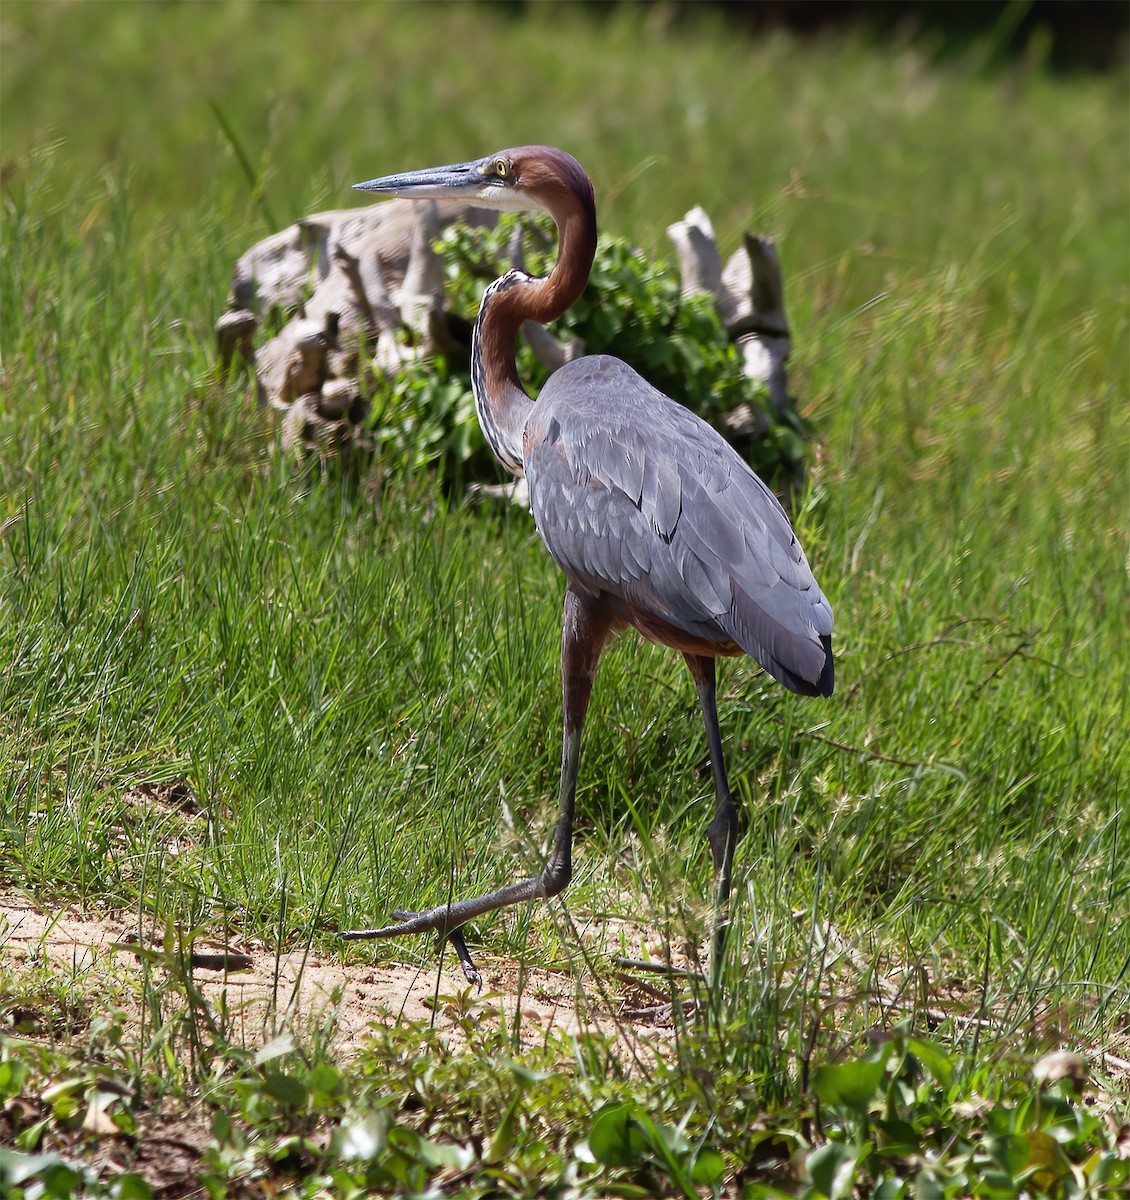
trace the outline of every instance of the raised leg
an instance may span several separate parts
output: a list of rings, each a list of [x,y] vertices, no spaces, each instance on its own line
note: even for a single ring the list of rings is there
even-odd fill
[[[718,965],[723,945],[727,920],[725,908],[730,895],[733,856],[738,835],[738,814],[731,795],[725,768],[716,705],[716,674],[714,658],[685,653],[684,657],[695,684],[704,720],[709,754],[716,795],[715,814],[707,830],[715,873],[717,913],[714,933],[712,970]]]
[[[559,796],[559,816],[549,857],[539,874],[484,895],[418,912],[395,910],[396,923],[373,929],[342,931],[342,938],[352,940],[387,938],[432,930],[453,943],[468,981],[481,987],[481,980],[458,930],[465,922],[496,909],[537,898],[556,896],[566,888],[572,876],[571,848],[581,735],[600,655],[615,624],[599,604],[569,589],[565,596],[562,645],[563,717],[564,731]]]

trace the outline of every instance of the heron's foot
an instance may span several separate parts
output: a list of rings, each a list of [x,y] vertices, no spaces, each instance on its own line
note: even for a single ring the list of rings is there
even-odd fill
[[[475,966],[468,950],[459,925],[452,928],[447,927],[448,911],[445,907],[421,912],[406,910],[394,910],[393,917],[402,924],[396,928],[402,932],[407,932],[409,925],[413,928],[436,929],[439,934],[437,941],[437,954],[441,953],[443,940],[448,940],[457,955],[466,980],[478,990],[482,991],[483,979]],[[438,913],[443,919],[442,925],[435,924],[434,919]],[[422,918],[427,923],[419,925]]]
[[[446,935],[458,957],[462,969],[468,983],[476,987],[476,990],[481,992],[483,984],[482,976],[474,965],[466,945],[460,928],[456,928]],[[440,937],[440,943],[444,940]]]
[[[448,906],[441,906],[436,908],[421,911],[395,910],[393,914],[396,923],[376,928],[341,931],[340,936],[346,940],[371,940],[388,938],[422,932],[434,931],[443,934],[448,933]]]
[[[446,905],[423,911],[394,910],[393,915],[396,923],[376,928],[341,931],[340,936],[345,940],[377,940],[416,933],[433,931],[438,933],[437,953],[445,940],[449,940],[457,955],[465,977],[470,984],[481,990],[483,982],[480,974],[474,965],[458,924],[449,928],[449,910]]]

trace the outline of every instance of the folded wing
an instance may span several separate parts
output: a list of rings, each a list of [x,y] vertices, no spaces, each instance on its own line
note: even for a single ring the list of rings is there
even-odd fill
[[[535,523],[550,553],[574,585],[590,595],[606,597],[647,633],[642,617],[720,646],[734,643],[757,660],[784,685],[805,695],[832,693],[831,608],[815,580],[784,511],[770,491],[720,435],[685,408],[659,393],[625,364],[601,355],[568,364],[549,379],[526,423],[523,458]]]

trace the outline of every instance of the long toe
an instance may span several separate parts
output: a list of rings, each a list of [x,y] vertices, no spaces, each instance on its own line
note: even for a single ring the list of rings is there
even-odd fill
[[[339,936],[344,940],[372,940],[388,938],[402,935],[408,932],[402,923],[377,928],[346,930],[340,931]]]
[[[465,977],[470,984],[476,987],[477,991],[482,991],[483,981],[481,975],[474,965],[460,930],[456,928],[447,936],[459,959]]]
[[[393,916],[397,923],[376,928],[341,931],[340,936],[346,940],[371,940],[389,938],[421,932],[436,931],[443,932],[445,909],[434,909],[421,912],[405,910],[395,910]]]

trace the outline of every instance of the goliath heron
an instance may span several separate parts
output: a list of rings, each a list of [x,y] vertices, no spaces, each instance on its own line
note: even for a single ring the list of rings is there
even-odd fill
[[[720,434],[684,407],[659,392],[622,361],[601,354],[571,361],[552,375],[535,401],[524,390],[516,369],[515,342],[523,321],[548,322],[565,312],[584,290],[593,263],[597,233],[593,185],[577,161],[559,148],[526,145],[470,162],[394,175],[355,185],[362,191],[423,200],[463,199],[501,210],[546,210],[557,224],[559,243],[556,264],[544,279],[513,269],[486,288],[473,332],[471,377],[478,418],[494,454],[511,473],[525,474],[534,521],[547,550],[566,575],[562,646],[564,736],[559,792],[560,813],[548,859],[538,875],[488,894],[420,911],[395,911],[395,924],[343,933],[346,938],[381,938],[432,930],[453,942],[469,982],[481,983],[458,930],[466,921],[504,906],[561,893],[572,879],[571,851],[581,732],[599,659],[611,635],[626,626],[681,652],[693,678],[705,724],[717,805],[707,832],[717,883],[719,911],[728,899],[738,819],[726,776],[715,699],[715,657],[748,653],[789,690],[807,696],[829,696],[833,690],[832,613],[778,500]],[[719,916],[713,947],[721,949],[724,925]]]

